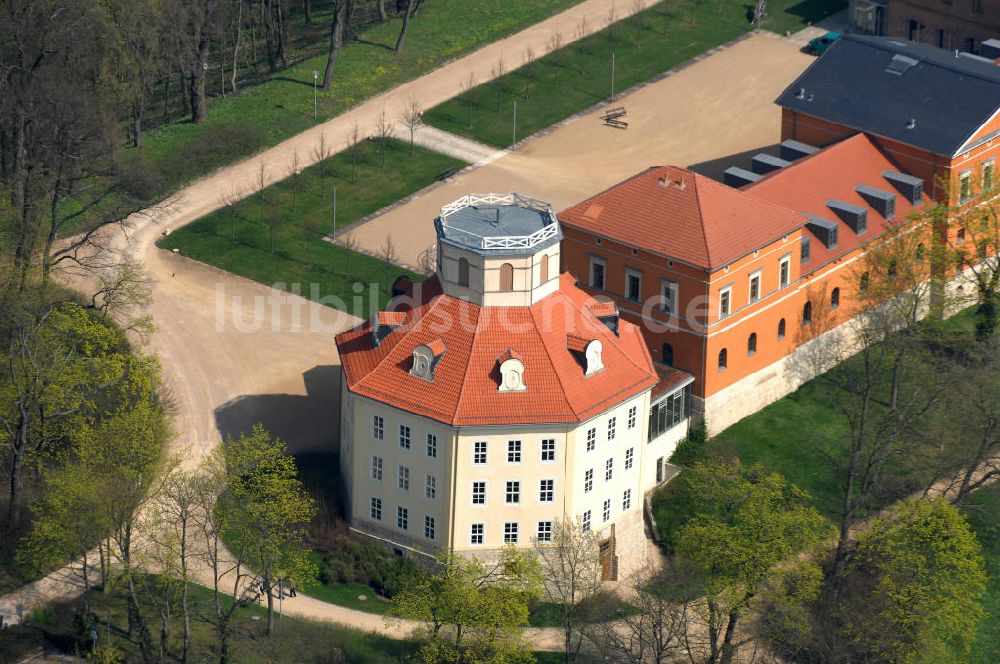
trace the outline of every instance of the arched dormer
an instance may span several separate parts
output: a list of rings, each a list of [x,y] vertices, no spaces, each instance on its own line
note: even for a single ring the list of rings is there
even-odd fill
[[[524,375],[525,367],[522,359],[513,349],[508,349],[501,354],[497,360],[499,365],[500,381],[498,388],[499,392],[508,392],[525,391],[527,387],[524,380]]]
[[[412,365],[409,374],[433,383],[434,377],[434,370],[447,349],[444,343],[441,339],[436,339],[426,344],[420,344],[414,348]]]
[[[567,348],[577,356],[578,360],[582,360],[585,375],[588,376],[598,372],[604,368],[602,356],[603,346],[601,341],[596,339],[589,339],[571,334],[567,336]]]

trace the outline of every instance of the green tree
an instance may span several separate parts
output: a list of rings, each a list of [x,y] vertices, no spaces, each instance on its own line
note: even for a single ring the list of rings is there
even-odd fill
[[[429,664],[443,662],[469,662],[497,664],[531,660],[530,653],[521,641],[521,632],[528,623],[529,605],[540,595],[541,581],[538,563],[533,554],[505,545],[494,563],[487,564],[476,558],[442,551],[438,556],[436,570],[417,574],[395,598],[392,617],[421,621],[425,626],[425,641],[418,655],[418,660]]]
[[[243,562],[261,575],[262,589],[266,596],[268,613],[268,636],[274,631],[274,599],[272,589],[282,582],[299,581],[315,578],[316,570],[308,558],[308,551],[302,545],[315,512],[314,500],[303,489],[294,460],[288,453],[283,442],[271,436],[261,424],[256,424],[250,434],[228,439],[224,445],[225,489],[216,508],[222,513],[228,541],[235,559]]]
[[[730,664],[742,643],[737,638],[737,628],[741,618],[754,601],[774,567],[817,544],[830,530],[829,524],[816,509],[809,505],[811,497],[775,473],[766,473],[760,465],[747,468],[727,462],[703,462],[686,471],[688,488],[702,498],[697,510],[679,529],[675,536],[676,547],[680,561],[697,575],[706,597],[705,608],[702,618],[707,627],[706,660],[709,664]],[[816,565],[808,560],[801,560],[800,565]]]
[[[875,519],[868,530],[860,536],[848,566],[839,612],[845,634],[853,646],[855,661],[907,662],[922,661],[951,661],[954,653],[967,654],[975,637],[977,624],[983,615],[981,599],[986,587],[986,573],[979,543],[964,516],[944,499],[906,499],[889,515]]]
[[[562,612],[565,658],[568,663],[579,654],[582,639],[581,626],[584,603],[599,593],[601,589],[601,566],[599,548],[596,535],[593,531],[584,531],[579,522],[557,520],[553,527],[552,540],[547,542],[534,541],[534,547],[541,566],[545,596],[548,600],[560,605]]]

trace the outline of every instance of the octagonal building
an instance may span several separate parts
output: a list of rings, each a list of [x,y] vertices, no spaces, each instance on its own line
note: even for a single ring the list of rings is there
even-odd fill
[[[643,497],[666,476],[666,460],[687,431],[690,375],[653,365],[638,327],[620,318],[614,303],[598,301],[578,287],[573,276],[559,271],[562,230],[549,205],[517,194],[468,195],[443,207],[437,220],[437,275],[397,296],[371,319],[335,338],[344,371],[341,399],[341,465],[351,529],[416,555],[433,555],[441,548],[490,558],[507,542],[523,548],[550,537],[555,520],[575,519],[599,535],[605,578],[612,579],[644,564]]]

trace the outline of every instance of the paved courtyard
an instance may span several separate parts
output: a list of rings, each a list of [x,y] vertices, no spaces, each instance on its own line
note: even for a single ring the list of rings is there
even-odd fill
[[[615,100],[614,105],[627,108],[628,130],[605,127],[600,119],[605,106],[580,116],[492,161],[424,191],[400,205],[355,227],[351,232],[363,248],[375,252],[391,234],[402,263],[416,266],[419,253],[434,243],[433,220],[440,206],[470,192],[519,192],[550,202],[557,211],[595,194],[649,166],[668,164],[688,166],[717,179],[728,165],[749,163],[749,157],[728,158],[770,146],[780,142],[780,110],[772,103],[779,93],[813,61],[794,41],[765,32],[751,36],[706,57],[683,70]]]

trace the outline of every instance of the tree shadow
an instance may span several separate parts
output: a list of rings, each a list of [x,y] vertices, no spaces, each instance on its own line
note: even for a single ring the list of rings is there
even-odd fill
[[[302,374],[306,389],[306,395],[280,394],[246,395],[235,398],[216,409],[215,414],[217,427],[224,438],[249,433],[255,423],[260,423],[274,436],[283,440],[291,454],[298,456],[306,453],[319,452],[339,453],[339,427],[340,404],[339,399],[342,369],[339,365],[315,366]]]
[[[719,158],[688,165],[687,168],[697,173],[721,182],[725,170],[734,166],[750,171],[752,158],[758,154],[764,153],[775,157],[779,156],[779,144],[771,144],[743,152],[729,155]]]
[[[389,45],[371,41],[359,37],[355,37],[353,41],[360,44],[371,46],[383,49],[391,52],[395,52],[394,47]]]

